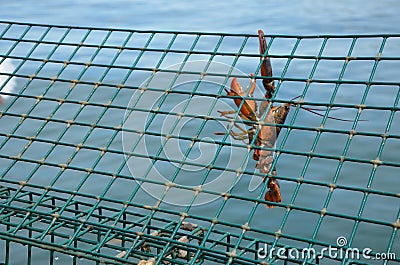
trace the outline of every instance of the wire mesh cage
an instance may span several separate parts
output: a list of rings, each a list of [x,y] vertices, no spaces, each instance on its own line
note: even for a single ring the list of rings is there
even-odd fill
[[[276,90],[268,102],[277,106],[290,103],[291,108],[275,144],[273,166],[278,170],[274,178],[280,182],[282,201],[267,209],[264,195],[269,186],[252,158],[253,142],[233,139],[229,132],[236,128],[236,123],[245,128],[249,125],[242,118],[232,96],[227,95],[233,77],[237,77],[243,88],[251,84],[251,77],[262,83],[259,44],[256,34],[231,34],[188,32],[145,31],[20,23],[3,21],[0,25],[0,189],[0,264],[309,264],[398,264],[400,260],[400,211],[398,181],[400,162],[397,152],[400,146],[399,106],[400,92],[400,35],[292,36],[267,34],[267,54],[271,61]],[[251,99],[260,103],[266,100],[258,87]],[[218,110],[233,110],[231,117],[220,116]]]

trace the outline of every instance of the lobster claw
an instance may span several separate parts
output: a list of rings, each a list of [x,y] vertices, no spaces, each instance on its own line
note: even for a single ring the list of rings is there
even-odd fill
[[[266,77],[272,77],[272,68],[270,60],[268,56],[262,57],[261,58],[262,63],[261,66],[261,76]],[[265,97],[270,99],[275,91],[274,79],[270,78],[264,78],[262,81],[264,87],[266,91]],[[263,31],[260,29],[259,31],[258,29],[258,34],[260,53],[261,55],[265,55],[267,47],[266,39]]]
[[[282,199],[281,198],[280,188],[279,184],[277,180],[271,177],[269,177],[267,186],[269,189],[266,193],[264,198],[267,202],[268,201],[276,203],[280,203]],[[273,208],[276,206],[268,203],[267,203],[266,204],[267,208]],[[273,174],[274,175],[276,175],[276,171],[274,169]]]
[[[256,101],[248,99],[245,99],[243,104],[240,110],[241,117],[242,117],[249,120],[255,121],[257,118],[256,114],[257,110],[257,106]],[[233,77],[231,84],[230,91],[226,91],[229,96],[234,96],[241,97],[245,96],[246,93],[245,93],[237,80],[236,76],[234,79]],[[256,83],[254,79],[252,79],[252,83],[248,94],[251,97],[256,87]],[[234,102],[238,108],[242,103],[243,99],[239,98],[234,98]]]

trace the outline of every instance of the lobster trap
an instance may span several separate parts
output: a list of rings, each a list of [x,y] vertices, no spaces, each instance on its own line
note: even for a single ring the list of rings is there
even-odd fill
[[[249,124],[242,120],[231,96],[225,94],[233,77],[239,78],[243,88],[250,84],[249,73],[261,84],[260,57],[257,34],[230,34],[191,32],[146,31],[5,22],[0,22],[0,185],[0,264],[311,264],[398,264],[400,260],[400,192],[398,187],[400,135],[399,101],[400,97],[400,35],[331,35],[309,36],[269,35],[266,28],[267,46],[266,54],[270,58],[276,90],[268,101],[277,106],[288,103],[291,108],[273,150],[275,154],[273,162],[282,193],[282,203],[274,203],[275,208],[265,208],[264,194],[268,187],[251,156],[254,146],[249,142],[232,139],[229,134],[237,123],[244,128]],[[264,101],[262,88],[251,99],[260,102]],[[218,111],[233,109],[232,117],[221,117]],[[214,133],[225,129],[225,135]]]

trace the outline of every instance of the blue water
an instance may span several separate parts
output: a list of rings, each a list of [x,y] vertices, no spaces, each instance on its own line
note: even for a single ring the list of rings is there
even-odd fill
[[[243,1],[220,2],[208,1],[175,2],[171,1],[79,1],[8,1],[1,4],[0,19],[21,22],[150,30],[192,31],[243,33],[254,33],[260,28],[269,34],[355,34],[400,33],[400,2],[395,0],[373,1],[310,1],[263,1],[259,3],[247,3]],[[360,223],[352,246],[369,247],[376,251],[386,251],[392,229],[383,226]],[[362,217],[395,223],[399,209],[399,199],[370,194]],[[316,226],[319,215],[294,210],[287,219],[282,232],[295,236],[310,238]],[[363,199],[363,193],[339,189],[333,193],[328,210],[341,214],[356,216]],[[372,166],[368,164],[344,163],[337,184],[365,188],[368,184]],[[326,216],[315,239],[322,241],[334,243],[339,235],[349,236],[354,225],[353,221]],[[302,185],[293,203],[298,206],[321,210],[329,190],[311,185]],[[337,161],[313,158],[303,178],[320,182],[332,182],[337,166]],[[268,211],[259,206],[250,225],[270,231],[278,231],[286,211],[283,207]],[[347,156],[363,159],[372,159],[376,157],[380,142],[379,138],[355,137],[348,152]],[[398,184],[399,169],[395,167],[383,167],[377,171],[372,188],[388,192],[399,193]],[[314,152],[337,156],[341,155],[348,136],[339,134],[327,133],[322,135]],[[221,214],[221,220],[241,224],[245,223],[252,205],[241,201],[229,201]],[[390,112],[364,111],[362,118],[372,122],[359,123],[357,130],[383,133]],[[297,179],[303,169],[305,157],[287,155],[279,159],[279,174]],[[311,148],[315,135],[307,131],[293,131],[285,144],[285,149],[306,152]],[[398,87],[372,88],[366,104],[385,106],[392,106]],[[360,102],[365,87],[342,85],[334,102],[356,104]],[[367,80],[373,64],[356,61],[349,65],[343,78]],[[399,82],[399,62],[390,63],[384,62],[377,72],[374,80]],[[381,40],[367,39],[359,41],[352,56],[376,56]],[[319,65],[322,70],[316,72],[314,77],[324,79],[337,78],[343,62],[325,62]],[[311,85],[305,100],[321,100],[326,102],[333,90],[327,85]],[[345,56],[351,40],[328,43],[324,55]],[[397,139],[387,142],[381,160],[399,162],[398,151],[400,147]],[[301,73],[309,73],[312,66],[304,62],[293,61],[285,77],[303,77]],[[309,113],[302,113],[293,123],[299,126],[318,127],[321,119]],[[321,41],[303,41],[296,53],[315,55]],[[283,203],[290,203],[297,183],[291,181],[282,181]],[[77,145],[85,132],[73,126],[63,140]],[[97,177],[90,185],[86,184],[80,191],[96,194],[107,184]],[[210,207],[202,206],[191,209],[190,213],[213,217],[217,210],[218,202]],[[73,160],[72,165],[86,167],[93,162],[90,152],[80,152],[77,158]],[[400,44],[399,40],[388,42],[383,54],[387,56],[399,56]],[[294,45],[287,41],[280,46],[278,40],[271,48],[272,53],[288,54]],[[105,145],[108,136],[94,130],[87,144]],[[109,156],[111,163],[100,162],[99,169],[114,171],[120,158]],[[248,180],[243,180],[242,185],[236,186],[234,192],[243,196],[254,196],[248,190]],[[352,124],[329,120],[325,126],[336,129],[350,129]],[[61,163],[74,150],[61,149],[62,154],[50,156],[54,162]],[[117,199],[125,200],[130,191],[112,190],[107,195]],[[86,122],[95,121],[95,113],[85,109],[78,118]],[[72,190],[78,185],[71,180],[54,185],[67,190]],[[299,90],[283,90],[278,96],[287,99],[298,95]],[[353,118],[357,110],[338,110],[335,115]],[[70,119],[69,113],[77,111],[72,107],[64,112],[57,112],[55,118]],[[113,90],[94,97],[91,101],[106,102]],[[69,68],[61,78],[74,78],[80,69]],[[398,113],[389,133],[400,134]],[[279,74],[287,61],[278,59],[272,63]],[[103,124],[116,125],[114,116],[102,119]],[[32,128],[25,125],[17,133],[30,135]],[[399,254],[400,240],[398,234],[392,249]],[[96,58],[98,63],[110,61],[106,53]],[[25,105],[21,105],[9,110],[23,114]],[[51,135],[57,135],[59,128],[46,129],[45,133]],[[24,145],[15,143],[7,150],[21,150]],[[43,88],[38,84],[29,92],[40,94]],[[242,65],[245,71],[251,71],[253,65],[246,62]],[[87,75],[97,81],[99,74],[94,71]],[[129,59],[123,58],[117,63],[129,66]],[[11,129],[12,123],[3,122],[4,131]],[[306,246],[289,240],[281,240],[278,242]],[[141,65],[151,67],[155,64],[149,59]],[[121,77],[111,75],[113,79],[107,82],[120,82]],[[42,116],[48,110],[44,108],[34,110]],[[84,61],[88,54],[82,53],[75,57]],[[29,168],[20,168],[18,174],[29,173]],[[48,185],[48,180],[35,180],[37,184]],[[48,96],[63,96],[55,92],[49,91]],[[28,154],[39,160],[43,154]],[[66,52],[54,56],[65,59]],[[80,99],[78,95],[72,93],[70,99]],[[122,103],[127,104],[126,98],[116,98]],[[178,59],[171,58],[170,64],[176,63]],[[119,141],[113,148],[122,148]],[[160,40],[160,47],[165,47],[165,43]],[[43,56],[48,52],[44,49]],[[37,56],[41,56],[39,49]]]
[[[140,29],[169,30],[202,31],[242,33],[253,33],[255,29],[262,28],[267,32],[277,34],[328,34],[332,33],[343,34],[386,33],[398,33],[400,3],[395,0],[371,1],[356,0],[350,1],[341,0],[337,1],[314,1],[310,0],[300,1],[291,0],[283,2],[273,1],[256,1],[252,2],[234,1],[154,1],[156,2],[120,0],[113,1],[97,0],[80,1],[76,0],[68,1],[21,1],[4,2],[0,11],[0,19],[18,21],[73,25],[78,25]]]

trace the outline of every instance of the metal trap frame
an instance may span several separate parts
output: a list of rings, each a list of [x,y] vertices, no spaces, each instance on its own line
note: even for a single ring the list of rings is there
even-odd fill
[[[168,112],[162,109],[163,101],[157,101],[158,108],[128,107],[129,100],[135,92],[188,97],[202,96],[218,100],[233,101],[224,92],[232,76],[247,78],[247,74],[234,74],[233,69],[239,66],[262,80],[256,34],[232,34],[193,32],[149,31],[36,24],[2,21],[0,25],[0,64],[12,59],[15,68],[0,73],[5,78],[0,88],[0,96],[5,97],[0,116],[0,264],[142,264],[365,264],[373,261],[345,256],[333,256],[321,250],[330,246],[345,250],[362,246],[358,238],[366,229],[382,231],[385,242],[381,249],[398,255],[375,262],[382,264],[399,264],[400,193],[397,188],[400,160],[384,153],[386,148],[398,146],[400,141],[399,120],[400,78],[394,74],[400,65],[400,34],[295,36],[266,34],[269,41],[267,52],[272,61],[277,90],[270,102],[277,104],[294,103],[275,148],[278,173],[276,177],[281,183],[284,200],[273,209],[266,210],[263,195],[267,188],[265,182],[253,197],[236,189],[236,182],[225,192],[199,188],[212,177],[209,172],[220,171],[264,177],[253,168],[228,167],[215,163],[187,162],[188,152],[182,160],[171,161],[159,153],[146,156],[134,150],[122,150],[122,136],[126,110],[151,114],[153,118],[163,115],[196,119],[202,125],[213,119],[228,124],[233,120],[222,117],[197,116],[187,111]],[[186,165],[207,168],[198,176],[203,182],[192,187],[174,183],[175,173],[170,181],[149,180],[148,175],[131,175],[127,163],[126,157],[176,163],[180,169]],[[162,72],[178,76],[193,75],[199,80],[206,76],[223,78],[217,90],[201,91],[196,84],[192,90],[174,89],[175,82],[161,87],[150,87],[145,81]],[[141,188],[146,182],[161,187],[164,197],[171,188],[193,192],[193,199],[183,207],[175,207],[146,195]],[[131,130],[138,136],[148,135],[193,143],[212,143],[221,148],[233,144],[226,141],[228,134],[214,142],[199,137],[204,125],[193,134],[163,134],[150,124],[143,130]],[[346,221],[345,245],[323,235],[327,220]],[[361,182],[342,182],[344,168],[348,165],[367,169],[368,173]],[[352,151],[352,144],[358,136],[378,143],[372,147],[374,158]],[[344,193],[359,196],[353,212],[330,206],[343,200],[335,195]],[[186,63],[192,60],[204,60],[204,69],[187,71],[168,68],[172,63]],[[311,135],[311,144],[303,149],[294,149],[290,136],[297,133]],[[378,218],[369,216],[370,209],[380,210],[377,205],[369,205],[376,198],[381,198],[392,211]],[[321,116],[313,116],[315,123],[300,119],[303,105],[322,108]],[[200,194],[209,194],[221,198],[198,211],[194,202]],[[324,192],[319,206],[301,201],[303,189],[313,193]],[[314,221],[307,236],[301,233],[305,224],[291,218],[296,215],[311,215]],[[320,172],[330,177],[321,179],[310,177],[314,161],[330,164]],[[319,151],[319,145],[325,135],[332,135],[329,141],[338,148],[339,153]],[[290,249],[302,250],[306,247],[315,249],[317,255],[292,258],[287,255]],[[214,72],[207,67],[216,60],[229,65],[227,73]],[[260,247],[283,249],[284,258],[276,252],[260,258]],[[343,114],[353,121],[344,123],[329,118]],[[251,152],[251,145],[235,141],[233,145]],[[369,111],[378,111],[380,119],[370,121]],[[382,179],[394,185],[373,186]],[[343,90],[359,89],[358,97]],[[392,94],[390,103],[379,91]],[[325,89],[324,99],[312,97]],[[299,234],[286,228],[299,225]],[[362,126],[376,122],[377,130]],[[14,90],[5,89],[7,85],[16,81]],[[289,99],[299,94],[301,98],[295,101]],[[378,252],[373,250],[367,254],[371,257]],[[246,212],[236,205],[245,205]],[[383,167],[385,174],[377,176]],[[380,105],[373,100],[382,98]],[[361,76],[355,68],[363,69]],[[298,173],[286,172],[290,168]],[[291,68],[299,62],[299,68]],[[375,235],[366,238],[372,241]]]

